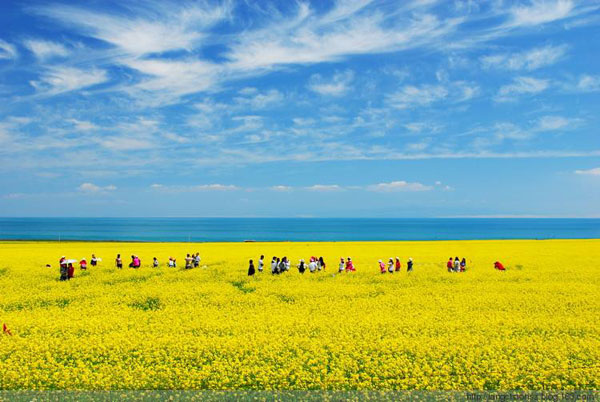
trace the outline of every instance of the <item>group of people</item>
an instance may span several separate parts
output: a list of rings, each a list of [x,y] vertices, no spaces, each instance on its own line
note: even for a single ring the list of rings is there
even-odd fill
[[[88,263],[86,258],[84,257],[78,261],[74,259],[67,259],[66,256],[62,256],[59,260],[60,274],[60,280],[63,281],[73,279],[75,270],[74,265],[78,262],[81,270],[87,270]],[[90,260],[90,266],[96,266],[101,259],[96,257],[93,253]]]
[[[63,281],[69,280],[74,277],[75,267],[73,265],[79,263],[80,270],[87,270],[88,266],[88,261],[85,257],[79,260],[73,259],[67,259],[64,255],[59,259],[60,273],[60,280]],[[201,258],[198,252],[194,254],[188,254],[185,258],[185,268],[188,269],[194,268],[199,266]],[[135,269],[140,268],[142,263],[140,257],[136,255],[131,255],[131,261],[128,266]],[[119,269],[123,269],[123,261],[120,253],[116,255],[115,262],[115,267]],[[95,256],[93,253],[89,261],[92,267],[97,266],[102,259]],[[169,256],[168,267],[173,268],[177,267],[175,258]],[[155,256],[152,263],[152,267],[159,268],[159,261]],[[50,267],[50,263],[45,266]]]
[[[464,272],[466,269],[466,260],[463,256],[462,260],[457,256],[453,259],[451,256],[447,262],[447,268],[448,272]]]
[[[326,264],[323,257],[311,256],[308,263],[303,259],[300,259],[297,265],[298,272],[302,274],[308,270],[311,274],[326,269]],[[273,275],[283,273],[289,271],[291,267],[291,261],[285,256],[281,258],[274,256],[271,261],[270,269]],[[343,257],[340,259],[339,272],[353,272],[356,270],[350,256],[345,261]],[[257,272],[253,259],[249,260],[248,276],[252,276]],[[258,272],[260,273],[264,271],[264,255],[261,255],[258,261]]]
[[[399,256],[394,258],[389,258],[386,269],[386,265],[381,258],[378,262],[379,264],[380,274],[399,272],[401,271],[401,262]],[[409,258],[406,264],[407,266],[407,272],[412,272],[413,268],[413,259]]]

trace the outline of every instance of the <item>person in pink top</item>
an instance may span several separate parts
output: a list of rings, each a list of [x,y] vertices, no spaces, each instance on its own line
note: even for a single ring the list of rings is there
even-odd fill
[[[80,259],[79,266],[80,264],[80,269],[85,270],[87,269],[87,262],[85,258],[84,257],[81,261]]]
[[[352,261],[350,257],[348,257],[346,263],[346,271],[349,272],[355,272],[355,268]]]
[[[377,262],[379,262],[380,273],[383,274],[387,273],[386,272],[386,268],[385,265],[381,259]]]

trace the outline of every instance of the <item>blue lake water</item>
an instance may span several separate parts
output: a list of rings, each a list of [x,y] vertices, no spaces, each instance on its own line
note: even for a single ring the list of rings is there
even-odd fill
[[[262,241],[365,241],[388,240],[453,240],[476,239],[513,239],[600,238],[600,219],[519,219],[490,218],[482,219],[458,218],[405,219],[337,218],[0,218],[0,240],[72,240],[109,241],[214,242],[227,241],[238,242],[247,240]]]

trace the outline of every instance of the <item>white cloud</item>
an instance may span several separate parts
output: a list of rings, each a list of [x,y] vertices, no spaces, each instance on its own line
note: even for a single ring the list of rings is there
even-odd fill
[[[74,25],[80,27],[84,32],[93,37],[111,44],[128,54],[138,56],[177,50],[191,50],[205,36],[202,31],[227,18],[230,11],[230,2],[209,5],[200,2],[179,7],[175,7],[170,3],[152,2],[150,7],[141,3],[139,7],[131,6],[137,17],[121,16],[65,5],[55,5],[44,6],[37,9],[38,13],[58,20],[67,25]]]
[[[541,47],[535,48],[527,51],[509,54],[501,54],[486,56],[481,58],[482,66],[487,69],[495,68],[496,69],[503,69],[516,71],[519,70],[526,70],[531,71],[536,69],[554,64],[564,57],[567,49],[567,45],[556,46],[549,45]]]
[[[583,92],[589,92],[600,91],[600,76],[582,75],[577,82],[576,89]]]
[[[42,75],[39,80],[29,82],[34,87],[41,93],[47,95],[54,95],[88,87],[102,83],[107,80],[107,75],[105,71],[96,69],[88,70],[84,70],[72,67],[62,66],[48,68]]]
[[[277,185],[271,187],[271,190],[279,192],[288,192],[292,190],[292,187],[283,185]]]
[[[569,124],[569,120],[561,116],[555,116],[547,115],[549,116],[544,116],[539,119],[537,129],[541,131],[545,131],[558,130],[567,127]]]
[[[514,100],[517,96],[525,94],[535,94],[546,90],[550,85],[549,80],[538,79],[531,77],[520,76],[515,78],[511,84],[508,84],[501,87],[495,99],[498,101],[509,101]]]
[[[97,126],[91,122],[87,121],[83,121],[75,119],[68,119],[64,120],[66,121],[73,124],[74,128],[79,131],[87,131],[94,130],[98,128],[98,126]]]
[[[249,106],[254,109],[262,109],[272,105],[276,105],[281,103],[285,99],[282,93],[276,89],[272,89],[264,92],[259,92],[257,91],[251,92],[249,97],[237,97],[234,99],[238,104],[243,105]],[[240,93],[244,92],[244,93],[248,94],[248,91],[240,91]]]
[[[387,97],[388,102],[394,107],[401,109],[409,108],[415,106],[425,106],[442,99],[448,95],[448,91],[445,87],[438,85],[424,85],[419,87],[410,85],[408,85],[401,88],[399,91],[389,95]]]
[[[59,43],[50,41],[42,40],[35,40],[31,39],[24,41],[24,45],[35,55],[35,57],[43,61],[55,57],[67,57],[70,53],[69,49],[63,45]]]
[[[393,181],[388,183],[381,183],[368,186],[365,188],[369,191],[380,192],[402,192],[404,191],[411,192],[428,191],[432,189],[432,187],[416,182],[397,181]]]
[[[527,5],[521,5],[513,7],[510,11],[512,18],[511,25],[516,26],[533,26],[563,19],[569,17],[574,8],[574,4],[572,0],[533,0]]]
[[[315,184],[315,185],[308,187],[305,188],[310,191],[321,192],[332,192],[341,191],[343,188],[340,186],[335,184],[331,185],[329,185]]]
[[[9,59],[7,60],[13,59],[17,57],[17,52],[14,46],[7,42],[1,39],[0,40],[0,60],[3,59]]]
[[[150,185],[150,189],[170,192],[204,192],[215,191],[219,192],[226,191],[231,191],[240,190],[240,188],[234,185],[214,184],[192,185],[171,185],[154,184]]]
[[[309,89],[322,95],[331,96],[340,96],[346,93],[350,89],[350,85],[354,78],[354,72],[348,69],[347,71],[335,73],[331,79],[325,79],[319,74],[315,74],[311,76],[308,86]]]
[[[117,187],[113,185],[110,185],[102,187],[92,183],[86,182],[87,183],[82,183],[78,188],[81,192],[88,193],[102,193],[112,191],[116,191]]]
[[[600,167],[596,168],[594,168],[586,170],[576,170],[575,173],[581,175],[585,175],[600,176]]]

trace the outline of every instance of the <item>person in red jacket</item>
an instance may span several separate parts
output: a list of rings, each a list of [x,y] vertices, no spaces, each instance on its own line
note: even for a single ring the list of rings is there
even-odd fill
[[[69,280],[74,277],[74,267],[72,263],[68,263],[68,278]]]
[[[447,263],[447,268],[448,272],[452,272],[454,266],[452,257],[450,257]]]
[[[395,271],[398,272],[401,270],[401,263],[399,257],[396,257],[395,260]]]
[[[501,271],[505,271],[505,268],[501,262],[497,261],[494,264],[494,268]]]

